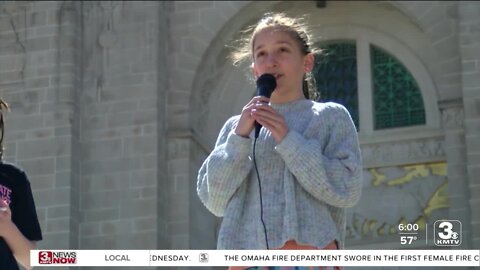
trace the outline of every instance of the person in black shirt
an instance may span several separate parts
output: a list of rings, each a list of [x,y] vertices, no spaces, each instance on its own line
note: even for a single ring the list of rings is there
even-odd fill
[[[42,240],[42,235],[36,212],[35,205],[29,181],[26,175],[20,168],[15,165],[3,162],[3,140],[4,130],[3,111],[8,109],[8,105],[0,98],[0,270],[19,270],[18,263],[27,269],[31,269],[30,264],[30,250],[36,249],[36,242]]]

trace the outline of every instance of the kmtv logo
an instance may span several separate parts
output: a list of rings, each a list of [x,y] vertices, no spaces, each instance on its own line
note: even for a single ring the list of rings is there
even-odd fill
[[[77,257],[76,252],[60,252],[44,251],[40,251],[39,254],[39,264],[76,264],[77,262]]]
[[[456,220],[439,220],[434,223],[434,241],[435,245],[440,246],[459,246],[462,241],[462,225],[460,221]]]

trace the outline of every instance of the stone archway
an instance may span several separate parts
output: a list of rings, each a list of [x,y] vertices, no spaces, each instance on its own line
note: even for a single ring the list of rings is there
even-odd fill
[[[239,37],[237,33],[248,25],[254,24],[264,11],[281,11],[294,16],[307,15],[308,22],[319,39],[343,34],[331,32],[339,29],[349,31],[350,35],[355,35],[354,29],[366,29],[365,33],[370,32],[373,37],[383,41],[381,37],[375,36],[376,31],[400,43],[411,52],[407,57],[416,56],[415,61],[425,66],[422,70],[414,69],[415,75],[419,74],[420,80],[429,80],[428,92],[423,97],[434,97],[434,103],[450,98],[457,93],[445,94],[441,85],[444,80],[444,73],[439,66],[443,63],[453,63],[450,56],[458,52],[451,52],[446,56],[439,55],[435,42],[442,38],[438,36],[431,36],[429,32],[424,32],[423,29],[429,29],[429,25],[421,18],[415,17],[423,15],[414,11],[417,4],[406,1],[393,3],[377,2],[327,2],[327,7],[319,10],[315,5],[315,1],[250,3],[239,10],[222,28],[210,44],[203,57],[193,80],[190,102],[190,122],[195,137],[207,149],[213,147],[217,134],[225,120],[230,116],[239,112],[244,103],[250,98],[254,90],[254,84],[248,79],[248,66],[234,67],[226,59],[230,50],[225,46],[231,44],[232,40]],[[432,121],[439,122],[439,116],[429,111]],[[455,65],[457,70],[450,66],[451,72],[460,72],[460,66]],[[437,104],[431,104],[431,108],[438,110]],[[402,46],[393,46],[391,50],[396,50]],[[420,28],[415,22],[423,22]],[[439,9],[434,6],[430,9]]]

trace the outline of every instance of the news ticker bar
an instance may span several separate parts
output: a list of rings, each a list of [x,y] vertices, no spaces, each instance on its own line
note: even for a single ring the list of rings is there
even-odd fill
[[[144,267],[148,266],[161,267],[175,266],[179,267],[192,266],[437,266],[441,267],[462,266],[480,266],[480,250],[31,250],[31,266],[39,267],[68,266],[76,267],[89,266],[137,266]]]

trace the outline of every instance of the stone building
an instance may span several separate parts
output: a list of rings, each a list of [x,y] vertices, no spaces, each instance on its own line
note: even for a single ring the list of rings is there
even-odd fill
[[[317,82],[330,79],[334,88],[318,85],[324,97],[344,102],[356,120],[364,162],[364,191],[360,204],[349,210],[347,248],[354,249],[434,248],[433,222],[442,219],[459,220],[463,224],[461,249],[480,249],[480,75],[480,4],[474,1],[205,1],[87,2],[1,1],[0,6],[0,95],[11,105],[11,112],[6,114],[5,159],[25,169],[31,182],[44,237],[39,247],[46,249],[213,249],[219,221],[205,209],[196,196],[196,176],[199,166],[212,148],[219,130],[229,116],[237,114],[254,93],[254,84],[247,77],[247,67],[234,67],[227,58],[232,42],[246,26],[253,24],[267,11],[281,11],[293,16],[306,16],[316,42],[330,53],[317,66]],[[418,224],[418,239],[410,245],[400,245],[398,224]],[[323,62],[347,73],[340,77],[322,69]],[[399,109],[399,114],[392,113],[392,107]],[[395,74],[384,74],[387,69]]]

